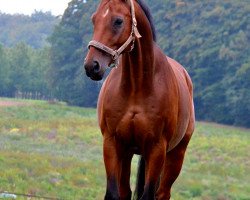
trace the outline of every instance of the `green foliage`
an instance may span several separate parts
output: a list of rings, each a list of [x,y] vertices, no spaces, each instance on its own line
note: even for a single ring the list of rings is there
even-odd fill
[[[63,16],[61,21],[50,38],[51,48],[52,66],[50,70],[50,78],[53,91],[56,97],[70,104],[85,106],[94,106],[96,105],[99,88],[97,84],[91,81],[85,76],[83,66],[83,58],[86,51],[87,42],[90,39],[91,31],[90,17],[95,8],[96,3],[89,1],[86,4],[81,1],[73,0],[70,3]]]
[[[49,53],[48,47],[44,47],[43,49],[34,49],[24,43],[19,43],[13,47],[9,48],[5,48],[0,44],[0,86],[1,84],[0,95],[5,96],[12,97],[19,92],[39,93],[41,97],[43,95],[48,96],[49,92],[47,78],[48,69],[50,64]]]
[[[29,70],[30,62],[29,51],[28,46],[23,43],[19,43],[9,52],[10,62],[10,70],[13,72],[10,74],[10,78],[13,82],[13,91],[27,91],[28,88],[25,88],[29,85],[27,84],[29,77]]]
[[[4,46],[11,47],[15,46],[18,43],[23,42],[35,48],[41,48],[49,43],[46,40],[47,36],[51,34],[55,25],[58,24],[59,20],[49,12],[44,13],[40,11],[36,11],[30,16],[18,14],[14,15],[6,14],[0,12],[0,41]]]
[[[59,20],[49,12],[43,13],[44,12],[35,11],[31,16],[21,15],[13,15],[5,14],[0,12],[0,85],[0,96],[5,96],[12,97],[19,92],[36,94],[40,97],[45,96],[47,97],[51,95],[48,89],[48,80],[47,76],[48,70],[50,64],[48,43],[47,38],[52,32],[56,23],[58,25]]]
[[[8,99],[0,99],[0,102],[10,101],[17,106],[5,107],[0,107],[1,114],[0,119],[0,191],[5,191],[43,196],[56,197],[62,199],[86,199],[90,200],[103,199],[106,181],[104,165],[102,159],[102,136],[97,125],[96,110],[76,107],[69,107],[61,103],[53,105],[42,101],[15,101]],[[250,188],[249,184],[250,176],[249,155],[250,130],[205,123],[198,123],[194,134],[187,151],[182,171],[177,181],[174,185],[172,193],[174,199],[180,200],[193,199],[197,200],[212,199],[245,200],[250,196]],[[137,159],[133,159],[131,185],[134,190]]]
[[[10,74],[9,64],[7,58],[6,53],[3,46],[0,43],[0,87],[1,85],[0,96],[6,95],[5,94],[7,93],[10,81],[9,72]]]
[[[30,56],[30,65],[29,82],[27,91],[33,92],[40,92],[40,93],[45,95],[49,95],[50,91],[48,83],[48,71],[50,64],[51,66],[49,51],[49,47],[45,46],[44,48],[40,49],[31,49]]]

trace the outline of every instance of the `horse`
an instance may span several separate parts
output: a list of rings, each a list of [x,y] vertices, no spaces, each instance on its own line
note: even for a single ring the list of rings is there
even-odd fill
[[[93,37],[88,46],[89,49],[84,62],[85,71],[87,76],[95,81],[103,80],[105,72],[108,67],[112,68],[104,82],[100,91],[97,105],[98,121],[103,137],[103,155],[107,181],[105,200],[125,200],[133,198],[130,185],[131,161],[134,154],[140,155],[142,159],[139,164],[137,185],[135,193],[137,198],[142,200],[151,199],[165,200],[170,199],[172,186],[181,170],[186,149],[194,130],[195,118],[193,100],[193,88],[191,79],[186,70],[175,60],[165,55],[156,42],[155,30],[151,14],[147,5],[141,0],[101,0],[97,9],[91,18],[94,26]]]

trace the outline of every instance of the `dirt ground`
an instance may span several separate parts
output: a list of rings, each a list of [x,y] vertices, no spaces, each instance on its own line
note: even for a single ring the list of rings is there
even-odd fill
[[[1,100],[0,101],[0,107],[5,107],[18,106],[22,106],[26,105],[26,103],[14,101],[9,101],[5,100],[7,101]]]

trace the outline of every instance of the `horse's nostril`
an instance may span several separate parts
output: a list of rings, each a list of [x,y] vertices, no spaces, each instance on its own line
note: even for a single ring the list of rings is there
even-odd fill
[[[94,61],[93,64],[93,68],[95,73],[98,73],[100,70],[101,69],[99,63],[96,61]]]
[[[86,62],[85,61],[83,65],[85,69],[86,71],[88,68],[88,66]]]

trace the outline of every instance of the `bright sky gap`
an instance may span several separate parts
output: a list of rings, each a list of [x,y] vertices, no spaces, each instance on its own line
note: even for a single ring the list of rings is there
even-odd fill
[[[33,14],[35,10],[40,11],[46,12],[49,11],[54,15],[62,15],[65,9],[67,8],[68,4],[71,0],[0,0],[0,12],[10,14],[18,14],[16,13],[28,15]]]

